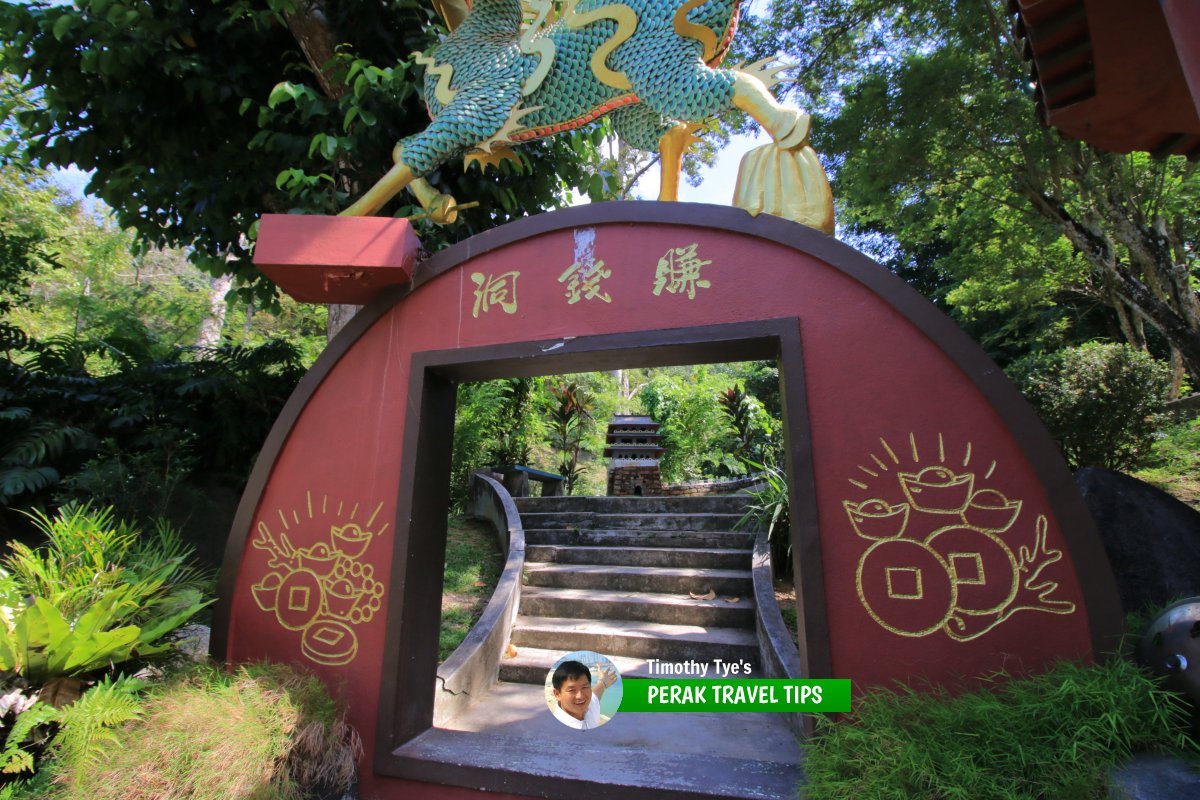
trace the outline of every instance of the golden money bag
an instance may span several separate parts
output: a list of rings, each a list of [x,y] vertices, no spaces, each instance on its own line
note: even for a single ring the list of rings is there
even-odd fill
[[[747,152],[740,165],[732,204],[756,216],[761,213],[767,213],[797,222],[831,234],[834,230],[834,212],[832,195],[826,174],[813,148],[807,144],[798,148],[785,150],[772,143]]]

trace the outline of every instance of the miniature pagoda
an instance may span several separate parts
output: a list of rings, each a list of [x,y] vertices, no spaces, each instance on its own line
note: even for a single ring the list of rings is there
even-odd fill
[[[615,415],[607,427],[607,445],[603,454],[609,458],[607,495],[611,496],[656,495],[663,493],[659,462],[664,450],[660,443],[663,434],[658,433],[659,424],[646,416]]]

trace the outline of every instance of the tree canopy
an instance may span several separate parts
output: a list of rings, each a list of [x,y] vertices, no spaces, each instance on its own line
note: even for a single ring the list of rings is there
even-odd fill
[[[335,213],[389,168],[394,142],[426,125],[427,115],[418,93],[419,75],[409,54],[426,49],[438,34],[432,4],[418,0],[354,1],[331,4],[293,0],[140,3],[117,0],[79,0],[72,6],[0,2],[0,69],[20,77],[20,91],[0,98],[20,124],[22,133],[6,150],[43,166],[75,164],[94,173],[87,190],[111,206],[119,223],[148,244],[189,248],[190,258],[212,274],[235,273],[245,294],[271,303],[275,290],[251,265],[248,256],[255,221],[262,212]],[[429,250],[537,209],[562,204],[567,187],[599,195],[605,179],[586,170],[584,162],[597,159],[593,133],[563,137],[522,148],[523,169],[504,164],[499,174],[445,167],[431,176],[431,183],[461,199],[482,201],[454,227],[424,230],[422,240]],[[396,215],[414,214],[420,207],[393,204]]]
[[[775,1],[767,15],[749,22],[752,58],[785,51],[801,63],[795,98],[814,113],[814,145],[829,166],[843,234],[955,311],[959,319],[996,354],[1012,347],[1050,347],[1091,334],[1079,327],[1088,307],[1106,307],[1116,335],[1141,348],[1151,335],[1200,386],[1200,258],[1196,247],[1200,221],[1200,179],[1185,159],[1103,153],[1039,125],[1035,109],[1035,91],[1002,0],[947,3],[936,0],[810,0],[798,3]]]

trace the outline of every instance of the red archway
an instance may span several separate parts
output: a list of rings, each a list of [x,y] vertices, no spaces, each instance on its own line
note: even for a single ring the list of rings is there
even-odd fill
[[[476,236],[417,265],[411,285],[386,290],[345,329],[297,388],[265,446],[237,515],[226,554],[212,652],[231,661],[265,658],[306,663],[346,692],[379,774],[363,776],[379,797],[417,786],[400,777],[452,781],[437,771],[413,771],[393,751],[431,726],[431,710],[415,688],[433,684],[443,539],[455,380],[598,369],[608,366],[778,357],[787,405],[803,660],[812,677],[849,677],[859,686],[919,677],[939,682],[1006,669],[1037,669],[1060,657],[1087,659],[1114,649],[1121,616],[1107,560],[1067,469],[1031,409],[982,351],[937,309],[880,266],[824,234],[782,220],[726,208],[688,204],[609,203],[540,215]],[[355,554],[357,571],[335,592],[322,563],[334,543]],[[271,562],[279,550],[301,551],[307,566],[284,575]],[[431,798],[463,792],[422,784]]]

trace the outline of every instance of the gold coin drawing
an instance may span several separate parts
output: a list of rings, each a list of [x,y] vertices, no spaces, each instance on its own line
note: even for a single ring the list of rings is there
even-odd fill
[[[1044,577],[1045,569],[1063,559],[1061,551],[1048,547],[1048,521],[1040,513],[1034,521],[1032,546],[1010,543],[1012,539],[1029,539],[1018,524],[1023,504],[984,484],[991,479],[997,464],[993,460],[983,476],[969,469],[973,446],[968,442],[959,467],[948,461],[944,437],[938,433],[936,463],[924,465],[915,434],[908,434],[911,469],[888,441],[881,436],[882,454],[870,454],[870,463],[857,468],[872,480],[865,484],[861,475],[848,480],[855,488],[876,493],[864,500],[845,499],[843,505],[855,535],[871,542],[859,559],[856,575],[856,591],[865,610],[877,624],[902,637],[924,637],[942,630],[951,640],[965,642],[982,636],[1021,610],[1070,615],[1077,609],[1073,602],[1056,598],[1059,582]]]

